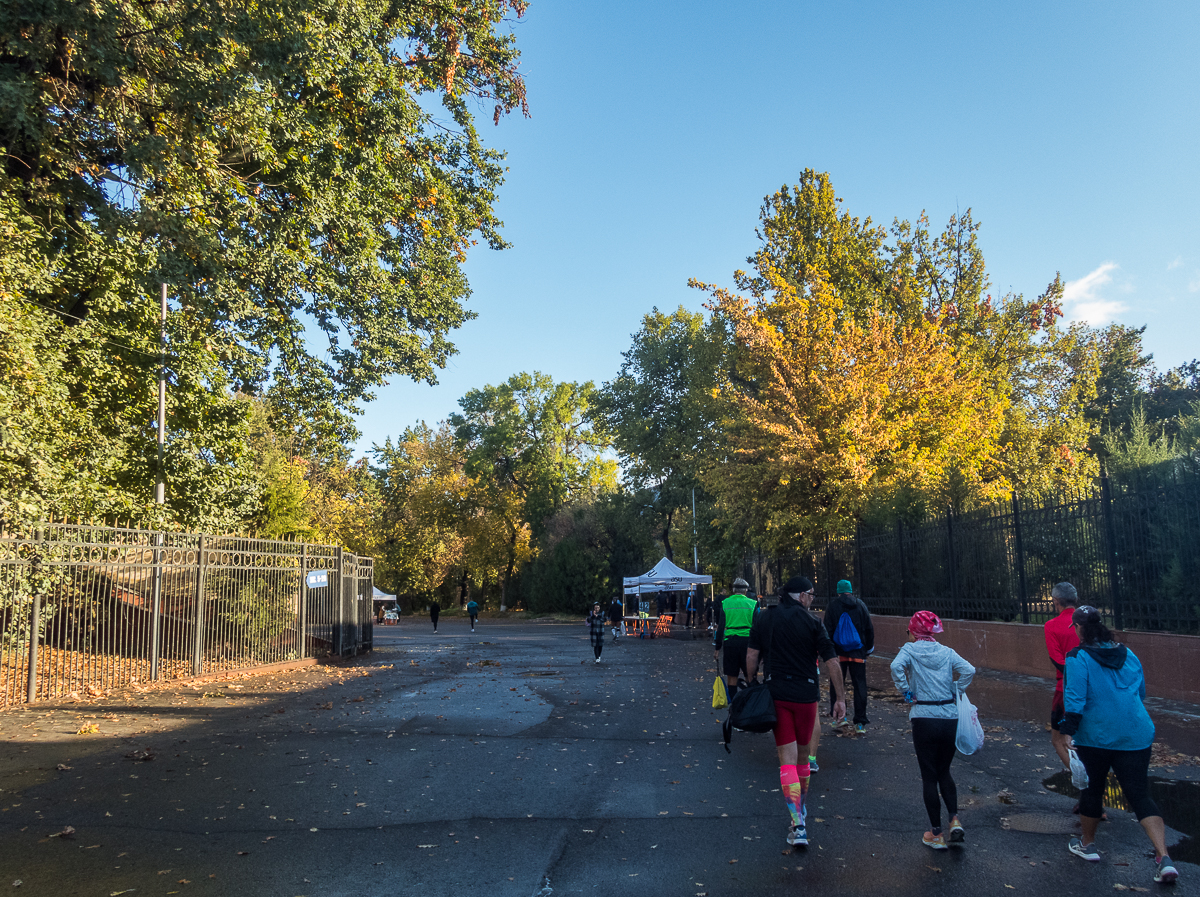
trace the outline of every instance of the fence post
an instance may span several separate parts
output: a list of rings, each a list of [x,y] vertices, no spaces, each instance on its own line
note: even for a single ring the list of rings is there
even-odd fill
[[[163,575],[164,533],[160,531],[155,534],[154,567],[152,594],[152,610],[150,656],[150,680],[157,680],[159,675],[161,613],[162,585]]]
[[[306,610],[307,598],[307,543],[301,544],[298,621],[299,625],[299,650],[298,657],[303,658],[307,656]]]
[[[903,521],[897,518],[896,527],[897,541],[899,554],[900,568],[900,594],[902,614],[908,616],[907,603],[905,567],[905,557],[903,535]]]
[[[337,593],[335,606],[338,621],[336,645],[336,652],[340,657],[343,653],[345,642],[346,616],[344,603],[343,562],[343,547],[337,546],[335,553],[335,576],[330,577],[331,583],[336,582]]]
[[[955,565],[953,517],[953,507],[948,505],[946,518],[947,526],[947,547],[949,580],[953,619],[962,619]]]
[[[38,583],[41,567],[41,553],[35,549],[30,562],[31,607],[28,661],[27,703],[35,703],[37,696],[37,676],[41,599]],[[35,532],[35,545],[42,538],[40,529]]]
[[[831,554],[830,541],[827,535],[825,546],[825,566],[826,574],[825,579],[826,587],[827,589],[832,581],[831,562]],[[860,583],[860,591],[861,589],[861,581]]]
[[[860,598],[865,597],[866,593],[865,573],[864,575],[865,565],[863,559],[861,533],[861,523],[856,521],[855,544],[855,559],[856,573],[858,581],[858,593]],[[831,582],[831,589],[828,594],[831,600],[834,596]]]
[[[1023,623],[1028,624],[1030,620],[1022,532],[1020,521],[1019,501],[1015,491],[1012,495],[1013,521],[1017,571],[1018,575],[1018,596]]]
[[[206,551],[205,536],[201,533],[198,538],[197,559],[197,573],[195,593],[194,636],[192,663],[192,674],[197,677],[203,673],[204,628],[205,624],[204,615],[204,605],[206,562]]]
[[[1105,470],[1101,476],[1101,503],[1104,522],[1108,573],[1111,595],[1113,619],[1115,628],[1119,630],[1123,629],[1123,611],[1120,591],[1114,526],[1111,505],[1110,481]]]

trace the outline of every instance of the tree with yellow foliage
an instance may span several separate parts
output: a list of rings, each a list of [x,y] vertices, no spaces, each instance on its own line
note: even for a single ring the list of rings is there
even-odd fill
[[[800,289],[768,267],[761,273],[767,294],[753,302],[714,285],[692,282],[712,295],[709,307],[731,323],[737,346],[737,378],[745,387],[734,391],[723,454],[715,457],[703,475],[705,485],[719,500],[728,527],[749,533],[762,547],[795,548],[827,534],[845,533],[869,500],[908,485],[933,493],[946,490],[948,470],[964,471],[980,496],[1006,493],[1010,484],[996,471],[1005,399],[989,388],[982,370],[957,356],[953,343],[934,320],[903,321],[897,315],[870,308],[848,316],[841,296],[821,268],[811,267]]]

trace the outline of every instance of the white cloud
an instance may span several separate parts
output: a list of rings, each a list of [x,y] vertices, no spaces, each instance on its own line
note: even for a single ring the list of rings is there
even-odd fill
[[[1200,277],[1197,277],[1189,282],[1188,287],[1189,292],[1200,292]]]
[[[1117,263],[1106,262],[1081,278],[1066,283],[1064,289],[1064,301],[1066,317],[1070,320],[1083,321],[1093,326],[1098,326],[1111,322],[1120,314],[1128,310],[1128,306],[1122,302],[1105,298],[1100,295],[1100,289],[1112,281],[1112,272],[1118,268]]]
[[[1172,270],[1176,268],[1180,267],[1184,264],[1184,260],[1182,256],[1178,256],[1167,265],[1167,270]]]

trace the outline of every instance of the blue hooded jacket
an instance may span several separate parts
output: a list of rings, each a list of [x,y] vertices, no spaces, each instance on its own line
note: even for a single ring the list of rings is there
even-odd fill
[[[1079,646],[1067,654],[1064,673],[1064,704],[1066,716],[1060,727],[1064,734],[1072,736],[1076,744],[1083,746],[1128,751],[1143,750],[1153,744],[1155,728],[1144,705],[1145,683],[1140,661],[1126,646],[1110,642],[1102,645]]]

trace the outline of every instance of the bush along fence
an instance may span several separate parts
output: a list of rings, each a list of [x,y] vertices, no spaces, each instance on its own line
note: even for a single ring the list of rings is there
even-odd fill
[[[1200,634],[1200,483],[1188,482],[1140,490],[1103,479],[1091,493],[1032,503],[1015,497],[1005,504],[964,514],[945,513],[913,525],[898,521],[886,528],[858,527],[854,538],[832,541],[791,563],[758,556],[747,558],[746,569],[767,591],[791,568],[817,582],[817,607],[825,606],[838,579],[849,578],[874,614],[907,616],[919,609],[929,609],[948,619],[1011,621],[1039,624],[1053,614],[1050,587],[1064,579],[1076,585],[1082,602],[1097,606],[1117,629]]]
[[[0,532],[0,707],[28,702],[101,694],[114,687],[249,668],[301,658],[353,654],[372,647],[373,562],[333,546],[235,536],[156,531],[127,527],[50,523],[22,532]]]

